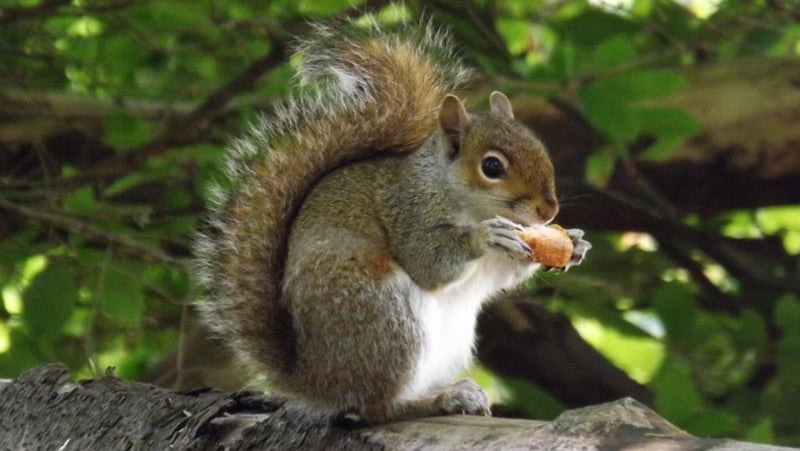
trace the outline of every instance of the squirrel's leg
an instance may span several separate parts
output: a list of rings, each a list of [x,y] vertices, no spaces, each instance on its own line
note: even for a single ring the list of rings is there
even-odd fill
[[[366,237],[340,229],[330,229],[325,232],[325,243],[315,242],[315,246],[300,246],[306,249],[320,249],[312,255],[296,254],[288,264],[283,295],[293,319],[296,336],[296,363],[291,376],[291,392],[336,410],[369,405],[390,404],[398,395],[417,362],[422,333],[406,297],[408,289],[398,285],[393,275],[397,268],[390,255],[380,244]]]

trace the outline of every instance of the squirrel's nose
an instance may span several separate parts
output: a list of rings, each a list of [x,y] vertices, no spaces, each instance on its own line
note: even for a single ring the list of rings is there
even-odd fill
[[[551,222],[558,212],[559,206],[554,194],[552,193],[548,193],[544,195],[536,202],[535,207],[536,212],[540,219],[545,223]]]

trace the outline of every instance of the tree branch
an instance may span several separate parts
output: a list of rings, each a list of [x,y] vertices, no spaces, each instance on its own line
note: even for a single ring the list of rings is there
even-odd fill
[[[68,6],[73,2],[70,0],[45,0],[37,5],[30,7],[9,7],[0,9],[0,26],[6,26],[12,23],[27,20],[50,16],[64,6]]]
[[[249,392],[227,394],[204,389],[180,392],[118,379],[110,373],[100,379],[69,383],[67,367],[50,365],[31,370],[0,389],[0,449],[298,449],[452,449],[473,450],[496,449],[539,449],[562,450],[585,449],[721,449],[728,451],[789,449],[720,439],[700,439],[683,432],[638,402],[628,399],[565,412],[552,422],[465,416],[434,417],[358,428],[297,403]]]
[[[52,16],[56,14],[62,14],[62,9],[66,8],[74,14],[99,13],[110,11],[116,11],[138,3],[141,0],[123,0],[94,5],[90,4],[72,8],[73,2],[70,0],[46,0],[35,6],[29,7],[9,7],[0,9],[0,26],[7,26],[16,22],[20,22]]]
[[[556,396],[559,400],[570,406],[577,406],[609,401],[625,397],[631,397],[645,404],[653,404],[653,394],[611,363],[580,336],[565,316],[553,313],[520,295],[495,301],[479,316],[477,352],[479,360],[495,373],[508,377],[520,378],[537,384]]]
[[[164,133],[141,146],[129,150],[117,157],[102,162],[80,173],[79,179],[102,179],[113,178],[121,173],[137,169],[149,158],[156,156],[175,146],[184,145],[196,139],[202,133],[208,129],[214,116],[230,101],[239,93],[250,89],[264,73],[285,59],[285,53],[284,44],[278,41],[273,41],[274,47],[269,53],[254,61],[238,75],[209,96],[206,100],[187,115],[177,120],[174,124],[170,125]]]
[[[51,212],[42,211],[12,203],[4,198],[0,198],[0,208],[17,214],[26,218],[43,222],[53,227],[83,236],[90,240],[96,240],[105,244],[114,245],[126,253],[144,260],[162,264],[176,264],[176,259],[158,249],[141,243],[126,235],[115,234],[67,216]]]

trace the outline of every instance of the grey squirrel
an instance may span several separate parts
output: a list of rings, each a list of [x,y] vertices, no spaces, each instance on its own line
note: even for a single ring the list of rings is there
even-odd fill
[[[494,295],[529,278],[542,265],[531,262],[530,247],[516,234],[522,227],[550,222],[558,211],[553,166],[542,143],[515,119],[507,97],[493,91],[488,112],[470,113],[452,92],[463,87],[469,77],[446,34],[427,24],[413,24],[389,31],[373,23],[368,26],[318,26],[310,39],[298,45],[297,79],[306,92],[285,102],[273,119],[263,120],[231,147],[223,182],[217,187],[211,211],[196,240],[198,282],[204,298],[198,304],[204,319],[248,367],[268,376],[271,387],[333,412],[353,408],[365,421],[376,422],[449,413],[490,414],[486,394],[469,379],[448,385],[472,360],[476,319],[482,305]],[[575,229],[567,231],[575,246],[570,265],[580,263],[590,246]]]

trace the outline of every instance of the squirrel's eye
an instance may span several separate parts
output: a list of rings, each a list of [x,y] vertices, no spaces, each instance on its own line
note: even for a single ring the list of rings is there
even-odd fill
[[[481,170],[484,175],[485,176],[490,179],[499,179],[503,178],[506,174],[506,169],[504,163],[496,156],[487,156],[482,160],[481,165]]]

